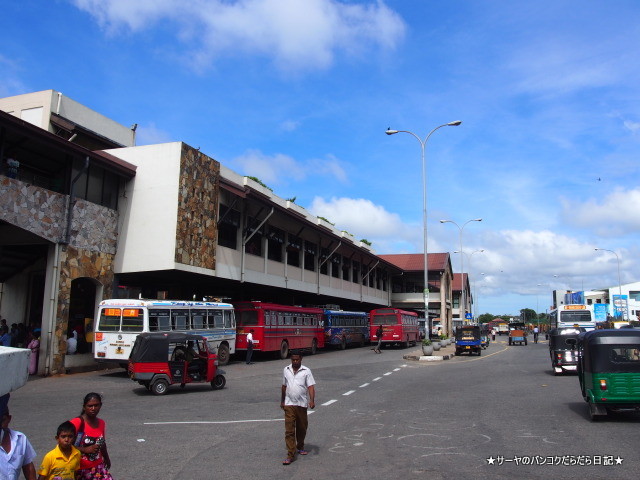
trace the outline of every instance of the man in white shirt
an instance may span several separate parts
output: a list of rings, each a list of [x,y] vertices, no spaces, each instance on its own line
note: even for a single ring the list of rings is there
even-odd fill
[[[302,355],[296,352],[291,354],[291,364],[284,368],[281,392],[281,407],[285,413],[285,441],[287,449],[287,458],[283,461],[283,465],[288,465],[292,463],[296,454],[305,455],[309,453],[304,449],[306,433],[308,425],[307,408],[315,409],[315,381],[310,369],[301,364]]]
[[[247,364],[252,364],[253,344],[253,337],[254,329],[250,329],[250,330],[246,337],[247,342],[246,363]]]
[[[0,478],[11,480],[18,480],[21,470],[26,480],[36,480],[36,470],[33,461],[37,455],[30,443],[26,436],[22,433],[8,428],[11,418],[9,414],[8,406],[9,394],[0,397]]]

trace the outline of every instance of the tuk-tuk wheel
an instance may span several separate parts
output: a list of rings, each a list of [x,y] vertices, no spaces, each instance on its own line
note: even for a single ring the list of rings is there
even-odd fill
[[[151,386],[151,392],[156,395],[163,395],[167,393],[168,391],[168,387],[169,385],[167,381],[163,379],[157,379]]]
[[[226,378],[222,375],[216,375],[213,380],[212,379],[211,385],[214,390],[221,389],[226,385]]]

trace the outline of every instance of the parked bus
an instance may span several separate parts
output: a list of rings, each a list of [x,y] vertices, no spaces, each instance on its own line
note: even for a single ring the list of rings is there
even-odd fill
[[[365,312],[356,312],[325,309],[323,313],[324,326],[325,344],[340,348],[344,350],[349,344],[355,344],[362,347],[369,342],[369,315]]]
[[[586,305],[580,304],[569,304],[567,305],[561,305],[549,312],[549,328],[553,328],[572,327],[576,326],[585,328],[588,331],[596,328],[596,323],[593,311],[588,309]]]
[[[324,347],[325,340],[322,319],[323,310],[319,308],[313,308],[289,306],[252,301],[234,304],[237,321],[237,331],[236,350],[246,352],[247,346],[246,335],[253,329],[253,344],[254,352],[278,352],[281,359],[286,359],[292,349],[308,349],[311,354],[315,354],[318,348]]]
[[[418,326],[418,317],[417,313],[393,308],[380,308],[370,311],[370,337],[373,342],[378,340],[375,334],[379,325],[383,325],[383,331],[382,344],[388,344],[398,343],[406,348],[410,345],[416,345],[419,339]]]
[[[119,362],[126,365],[133,345],[138,334],[144,332],[167,332],[176,331],[197,334],[206,337],[210,350],[217,353],[219,365],[226,365],[236,348],[236,327],[233,306],[229,303],[186,301],[175,301],[132,299],[111,299],[100,302],[95,332],[94,358],[99,361]]]

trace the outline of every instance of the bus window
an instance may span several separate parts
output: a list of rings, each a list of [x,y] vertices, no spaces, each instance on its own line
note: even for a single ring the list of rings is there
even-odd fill
[[[202,310],[198,309],[199,310],[191,310],[191,328],[200,330],[205,328],[206,318],[206,310]]]
[[[117,308],[106,308],[102,310],[99,322],[98,331],[119,331],[120,327],[121,309]]]
[[[123,308],[122,311],[122,332],[142,332],[143,328],[143,322],[144,314],[142,309],[136,308]]]
[[[253,310],[246,311],[241,311],[237,312],[238,316],[237,321],[237,325],[242,326],[253,326],[258,324],[258,320],[257,311]]]
[[[224,327],[227,328],[235,328],[234,319],[234,312],[230,310],[225,310],[223,311],[224,317]]]
[[[171,331],[170,312],[167,310],[159,310],[149,309],[149,331]]]
[[[172,320],[172,324],[173,330],[187,330],[187,317],[188,311],[180,310],[171,310]]]

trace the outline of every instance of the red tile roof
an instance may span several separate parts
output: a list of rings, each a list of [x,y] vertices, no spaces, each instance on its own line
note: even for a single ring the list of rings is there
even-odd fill
[[[424,271],[424,255],[420,253],[421,254],[397,254],[377,255],[382,259],[398,267],[407,272]],[[444,271],[446,266],[449,261],[449,253],[429,253],[427,258],[429,271]]]
[[[453,276],[452,287],[452,291],[460,291],[462,285],[464,281],[468,287],[469,282],[468,276],[466,273],[462,275],[458,273],[454,273]],[[466,289],[469,290],[468,288]]]

